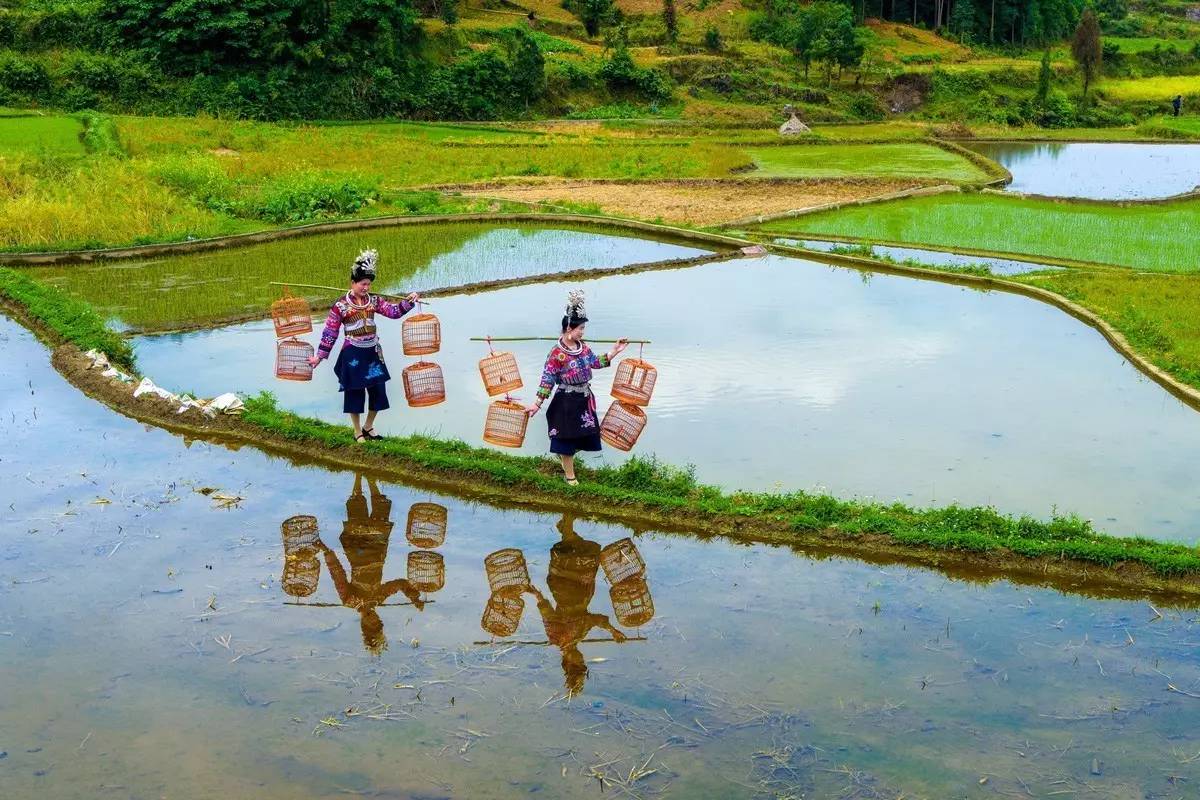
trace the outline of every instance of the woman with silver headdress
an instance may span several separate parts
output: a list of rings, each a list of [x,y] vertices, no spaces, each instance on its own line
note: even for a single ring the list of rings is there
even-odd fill
[[[600,451],[601,447],[596,401],[590,387],[592,371],[610,366],[614,359],[627,348],[627,339],[619,339],[609,354],[596,355],[583,340],[587,321],[583,291],[569,292],[566,311],[561,321],[561,337],[548,356],[537,393],[537,400],[526,409],[530,416],[535,415],[545,400],[554,392],[547,414],[551,452],[560,456],[567,484],[577,485],[573,457],[579,451]]]
[[[343,410],[350,416],[356,442],[384,438],[374,432],[375,415],[389,407],[385,384],[390,378],[377,335],[375,320],[377,314],[396,320],[411,310],[421,297],[414,292],[396,304],[370,293],[370,287],[376,277],[378,254],[376,250],[365,250],[355,260],[350,271],[350,287],[346,295],[334,302],[329,312],[317,352],[308,362],[315,368],[323,360],[328,358],[338,338],[339,328],[344,332],[343,345],[333,368],[339,382],[339,391],[344,393]],[[369,399],[369,412],[364,423],[361,417]]]

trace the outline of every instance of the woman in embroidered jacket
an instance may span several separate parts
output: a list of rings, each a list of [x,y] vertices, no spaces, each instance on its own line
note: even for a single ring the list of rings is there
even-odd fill
[[[547,413],[551,452],[560,455],[565,478],[568,484],[577,485],[573,458],[578,451],[600,451],[601,443],[595,398],[590,389],[592,370],[611,366],[612,361],[627,348],[627,339],[621,338],[609,353],[597,356],[584,341],[585,326],[588,320],[585,310],[583,291],[569,292],[566,312],[561,321],[561,337],[548,356],[538,390],[536,402],[526,409],[530,416],[534,416],[557,385]]]
[[[367,249],[357,257],[350,271],[350,288],[346,295],[334,302],[328,315],[317,352],[308,362],[315,368],[323,360],[328,358],[338,338],[339,328],[344,330],[344,341],[334,366],[340,390],[344,394],[343,409],[350,416],[356,442],[384,438],[374,432],[375,415],[389,407],[385,384],[390,378],[376,331],[375,318],[377,314],[396,320],[410,311],[421,298],[415,291],[399,303],[393,303],[369,292],[376,275],[377,251]],[[366,408],[368,396],[370,409],[364,424],[360,417]]]

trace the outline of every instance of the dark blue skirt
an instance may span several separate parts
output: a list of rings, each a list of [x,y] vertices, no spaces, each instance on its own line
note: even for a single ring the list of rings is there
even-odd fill
[[[551,453],[560,455],[573,455],[579,451],[595,452],[601,450],[601,440],[594,396],[590,392],[584,393],[556,391],[551,401],[546,415],[549,432]]]
[[[362,348],[349,345],[343,347],[334,365],[334,372],[339,381],[339,391],[362,389],[390,380],[390,374],[384,361],[381,348],[378,344],[372,348]]]

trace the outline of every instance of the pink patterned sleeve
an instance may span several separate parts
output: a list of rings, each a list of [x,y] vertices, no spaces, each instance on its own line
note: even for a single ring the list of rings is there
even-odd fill
[[[381,297],[378,297],[376,309],[382,315],[391,319],[397,319],[412,310],[414,304],[403,298],[399,303],[393,303]]]
[[[342,321],[336,306],[331,308],[326,320],[317,351],[318,358],[323,359],[327,359],[337,340]]]

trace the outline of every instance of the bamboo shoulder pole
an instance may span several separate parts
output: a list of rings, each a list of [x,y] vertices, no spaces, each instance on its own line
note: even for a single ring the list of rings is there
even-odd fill
[[[342,288],[320,285],[315,285],[291,282],[269,282],[269,285],[288,287],[319,289],[345,294],[347,290]],[[409,293],[398,294],[379,292],[373,292],[374,294],[385,297],[398,298],[406,298]],[[430,305],[422,300],[422,305]]]
[[[470,337],[470,341],[512,342],[523,341],[558,341],[560,337],[542,337],[533,336],[529,337]],[[602,343],[615,343],[619,340],[609,339],[596,339],[586,338],[585,342]],[[644,345],[653,343],[649,340],[627,339],[625,341],[630,344],[640,344]]]

